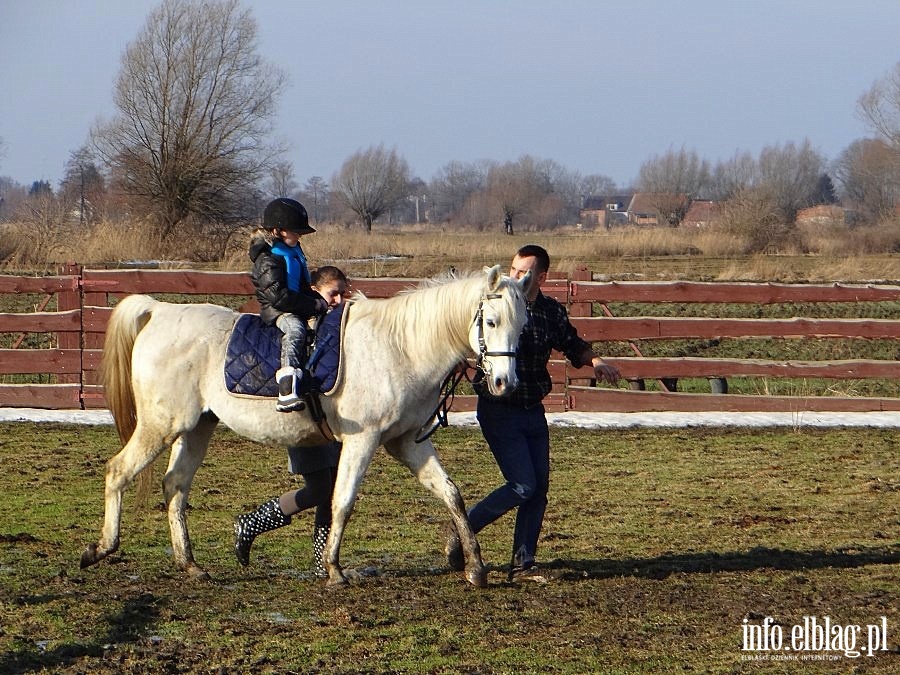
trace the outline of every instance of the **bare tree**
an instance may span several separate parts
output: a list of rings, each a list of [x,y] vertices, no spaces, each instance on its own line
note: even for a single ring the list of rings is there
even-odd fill
[[[451,161],[438,170],[430,182],[429,189],[434,209],[438,213],[431,218],[446,220],[457,218],[463,211],[470,197],[485,188],[487,175],[489,166],[485,163],[467,163],[456,161]]]
[[[68,242],[64,236],[68,215],[63,201],[54,194],[51,184],[45,180],[32,181],[25,200],[19,204],[14,217],[18,221],[26,224],[31,244],[27,256],[31,261],[45,263],[60,253]]]
[[[779,248],[788,240],[792,229],[782,218],[772,194],[765,186],[752,186],[736,190],[724,203],[720,216],[720,221],[725,231],[738,236],[743,240],[743,252],[748,254],[766,252]]]
[[[318,222],[322,220],[325,213],[327,213],[327,206],[329,202],[330,192],[328,183],[321,176],[311,176],[304,185],[301,192],[301,200],[307,208],[308,212],[312,215],[314,221]]]
[[[106,194],[106,181],[97,164],[96,158],[89,147],[85,145],[71,153],[65,167],[65,172],[60,185],[60,197],[63,201],[67,209],[77,212],[81,223],[88,223],[102,212]]]
[[[6,205],[6,201],[4,185],[0,181],[0,218],[3,217]],[[6,147],[4,139],[0,136],[0,160],[4,159],[6,154]]]
[[[568,169],[554,160],[544,159],[537,162],[538,172],[546,178],[543,184],[547,191],[541,197],[537,208],[533,214],[535,226],[541,228],[551,228],[566,223],[577,223],[582,201],[582,177],[579,172]]]
[[[608,176],[600,174],[592,174],[581,178],[579,188],[579,192],[581,196],[586,197],[595,196],[599,197],[616,195],[618,189],[614,180]]]
[[[860,219],[866,222],[875,223],[895,215],[895,204],[900,204],[900,168],[896,154],[885,141],[878,139],[862,139],[854,142],[843,151],[833,164],[833,171],[840,186],[840,192],[845,205],[856,210]]]
[[[16,213],[23,209],[28,197],[28,192],[27,188],[11,178],[6,176],[0,176],[0,222],[4,222],[15,216]]]
[[[763,188],[772,198],[779,213],[785,223],[793,223],[798,210],[812,204],[817,193],[819,179],[824,169],[824,158],[812,148],[811,142],[807,138],[798,146],[791,141],[783,146],[768,146],[762,149],[758,160],[759,174],[759,187]]]
[[[407,162],[394,149],[387,151],[382,144],[358,151],[349,157],[332,179],[332,189],[339,202],[356,214],[367,232],[371,232],[373,222],[400,202],[406,198],[410,172]]]
[[[894,67],[892,71],[874,83],[870,90],[861,96],[858,102],[858,113],[865,123],[881,138],[891,147],[900,153],[900,61]]]
[[[697,196],[705,192],[711,182],[708,162],[700,158],[695,151],[682,148],[678,152],[671,150],[664,154],[655,156],[644,162],[639,171],[638,189],[645,192],[665,192],[686,194],[692,196]]]
[[[642,165],[639,172],[638,190],[654,195],[653,204],[662,218],[672,225],[678,225],[683,219],[690,204],[690,199],[704,194],[711,184],[710,172],[708,162],[700,158],[695,151],[688,151],[683,148],[677,152],[672,150],[661,156],[654,156]]]
[[[189,216],[205,222],[230,222],[256,212],[256,203],[247,196],[257,196],[257,188],[279,151],[265,142],[271,131],[277,96],[285,79],[282,71],[266,63],[257,52],[257,25],[249,11],[241,10],[237,0],[166,0],[151,12],[141,33],[126,49],[114,91],[114,100],[118,113],[111,122],[96,127],[91,136],[100,157],[110,165],[113,179],[135,208],[154,216],[163,238]]]
[[[537,160],[527,155],[514,162],[494,165],[488,173],[486,190],[490,200],[495,206],[502,221],[505,234],[514,235],[515,222],[522,217],[537,210],[543,199],[552,193],[552,184],[544,166]]]
[[[867,181],[869,189],[877,189],[877,194],[869,194],[874,197],[866,207],[874,219],[880,219],[888,215],[895,217],[897,207],[900,203],[900,61],[888,74],[874,83],[870,90],[861,97],[858,103],[858,112],[862,118],[884,144],[880,147],[874,146],[867,148],[868,163],[874,162],[882,167],[883,183],[876,187],[871,180]]]
[[[713,169],[709,194],[712,199],[719,200],[726,200],[739,193],[744,193],[759,183],[759,170],[755,158],[748,152],[737,151],[730,159],[718,163]]]
[[[269,191],[271,196],[276,198],[283,197],[292,197],[300,185],[295,181],[293,165],[290,162],[283,160],[274,163],[269,172]]]

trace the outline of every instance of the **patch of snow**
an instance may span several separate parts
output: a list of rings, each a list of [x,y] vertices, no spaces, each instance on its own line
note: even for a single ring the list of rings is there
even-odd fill
[[[565,412],[561,413],[547,413],[548,423],[553,426],[589,428],[619,428],[642,427],[674,428],[695,427],[791,427],[795,428],[812,427],[900,427],[900,412],[872,412],[850,413],[814,412],[745,413],[731,412],[639,412],[633,413]],[[474,413],[450,413],[448,420],[457,425],[477,425]]]
[[[585,428],[592,429],[645,427],[668,428],[703,427],[788,427],[792,428],[833,427],[867,427],[900,428],[900,411],[846,413],[808,412],[771,413],[701,412],[692,413],[672,412],[645,412],[627,413],[579,412],[547,413],[548,423],[552,426]],[[48,410],[29,408],[14,408],[0,407],[0,422],[53,422],[70,424],[109,425],[114,422],[108,410]],[[474,411],[448,414],[448,421],[455,426],[478,426]]]

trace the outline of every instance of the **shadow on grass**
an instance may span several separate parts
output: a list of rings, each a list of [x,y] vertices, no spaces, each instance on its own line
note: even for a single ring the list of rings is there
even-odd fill
[[[744,572],[767,569],[795,571],[834,568],[855,568],[871,565],[900,563],[899,544],[873,548],[861,546],[834,550],[797,551],[760,547],[748,551],[676,553],[649,558],[598,559],[568,559],[560,558],[539,562],[541,569],[552,570],[551,576],[556,579],[572,581],[621,577],[635,577],[662,580],[673,574],[703,574],[721,572]],[[393,566],[389,557],[384,557],[377,563],[357,568],[347,567],[344,571],[352,583],[362,578],[393,577],[408,577],[412,578],[461,574],[447,568],[443,559],[438,565],[421,565],[405,561],[397,567]],[[510,564],[489,564],[485,565],[491,574],[508,573]],[[270,578],[262,575],[260,579]]]
[[[743,552],[706,552],[663,555],[651,558],[626,558],[618,560],[577,560],[557,559],[541,566],[560,570],[562,579],[591,579],[627,576],[655,579],[664,579],[672,574],[683,573],[706,573],[770,569],[794,571],[831,568],[853,568],[871,565],[900,563],[900,552],[894,547],[867,548],[863,547],[851,547],[834,551],[815,550],[811,551],[797,551],[759,547]]]
[[[115,614],[107,614],[103,619],[107,627],[107,632],[97,637],[94,642],[82,643],[61,644],[49,650],[42,648],[42,642],[29,635],[27,642],[17,651],[11,651],[0,655],[0,673],[24,673],[47,669],[54,670],[75,664],[83,657],[100,658],[113,646],[125,643],[135,643],[146,638],[147,631],[154,625],[159,617],[158,600],[153,594],[145,593],[137,597],[126,601],[119,612]]]

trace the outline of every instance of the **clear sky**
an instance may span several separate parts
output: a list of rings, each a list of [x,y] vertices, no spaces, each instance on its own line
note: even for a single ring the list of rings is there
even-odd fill
[[[413,174],[427,181],[448,161],[514,160],[526,153],[586,174],[606,174],[623,187],[631,183],[646,159],[683,147],[714,163],[742,150],[757,154],[762,147],[807,139],[830,160],[853,141],[869,134],[856,113],[856,99],[900,60],[900,0],[415,0],[244,0],[258,21],[262,55],[286,69],[291,81],[279,103],[278,135],[292,145],[288,156],[300,184],[315,174],[329,179],[351,153],[377,143],[397,150],[409,163]],[[26,185],[40,178],[57,185],[69,154],[83,144],[95,119],[113,115],[112,92],[124,47],[137,36],[156,0],[0,0],[0,136],[5,144],[0,173]]]

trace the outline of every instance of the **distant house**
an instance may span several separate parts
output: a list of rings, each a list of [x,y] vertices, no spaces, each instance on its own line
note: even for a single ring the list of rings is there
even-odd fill
[[[634,193],[627,209],[628,221],[632,225],[645,226],[665,225],[670,226],[679,224],[690,206],[690,195],[677,193]]]
[[[721,203],[711,200],[693,200],[682,222],[682,225],[696,227],[706,227],[716,222],[719,218],[721,214]]]
[[[796,224],[840,225],[844,225],[847,219],[847,215],[844,208],[833,204],[822,204],[802,209],[796,213]]]
[[[615,196],[591,196],[584,198],[582,206],[579,212],[579,221],[583,227],[598,228],[606,228],[627,223],[627,207],[631,197],[627,195],[617,195]]]

